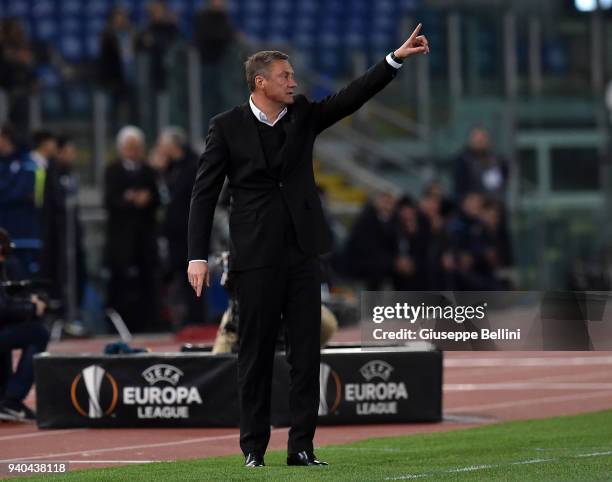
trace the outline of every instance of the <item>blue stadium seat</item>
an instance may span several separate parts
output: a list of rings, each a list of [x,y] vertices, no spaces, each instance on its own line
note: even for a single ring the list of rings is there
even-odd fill
[[[291,23],[290,25],[291,19],[285,16],[278,15],[273,17],[269,18],[268,28],[273,32],[282,33],[288,35],[290,29]]]
[[[53,0],[35,0],[31,2],[30,9],[30,15],[35,19],[40,19],[48,16],[53,14],[55,6]],[[15,3],[28,3],[26,2],[12,2]]]
[[[41,19],[35,24],[35,28],[34,35],[37,39],[47,41],[55,41],[60,31],[58,23],[54,17],[49,17],[47,18]]]
[[[26,2],[17,1],[19,2],[9,2],[7,6],[6,12],[8,16],[23,18],[27,17],[30,12],[29,4]]]
[[[305,1],[298,2],[295,6],[295,11],[298,18],[304,15],[311,15],[317,12],[319,8],[318,3],[314,0],[303,0]]]
[[[71,17],[62,17],[60,25],[61,33],[62,35],[69,34],[73,34],[76,32],[80,32],[84,27],[82,18],[70,16]]]
[[[270,8],[272,16],[279,15],[291,15],[294,7],[291,1],[287,0],[280,0],[272,2]]]
[[[307,32],[297,32],[293,38],[293,42],[296,46],[302,50],[306,48],[312,48],[314,41],[314,34]]]
[[[86,55],[90,58],[94,58],[98,57],[100,46],[100,35],[91,34],[86,37]]]
[[[266,5],[264,1],[258,0],[252,0],[254,1],[247,2],[244,6],[243,10],[249,14],[247,15],[264,15],[266,12]]]
[[[110,9],[110,2],[103,0],[90,0],[86,3],[85,8],[86,14],[91,17],[102,17],[106,18]]]
[[[178,17],[182,16],[189,8],[189,0],[169,0],[167,3],[169,9]]]
[[[84,55],[84,47],[80,35],[76,34],[63,34],[60,38],[60,51],[64,58],[71,61],[78,61],[82,59]]]
[[[58,9],[61,15],[67,15],[74,16],[81,15],[84,11],[86,3],[79,0],[58,0],[59,6],[58,4]]]
[[[246,17],[243,25],[244,29],[246,35],[254,38],[259,39],[265,30],[265,26],[263,17],[257,16],[252,16],[250,17]]]

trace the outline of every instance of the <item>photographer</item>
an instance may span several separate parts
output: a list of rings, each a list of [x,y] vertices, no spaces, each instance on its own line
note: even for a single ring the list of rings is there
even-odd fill
[[[45,351],[49,338],[49,333],[45,327],[40,321],[46,310],[46,304],[35,293],[26,298],[20,298],[8,294],[5,286],[5,260],[12,247],[9,236],[6,230],[0,228],[0,276],[3,280],[0,284],[0,420],[28,422],[36,419],[35,413],[23,403],[33,384],[33,355]],[[21,349],[21,355],[16,370],[12,371],[12,353],[13,349]]]

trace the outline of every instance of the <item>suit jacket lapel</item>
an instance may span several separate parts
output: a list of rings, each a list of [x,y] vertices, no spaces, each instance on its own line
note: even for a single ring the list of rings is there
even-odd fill
[[[267,167],[260,138],[256,124],[257,120],[255,119],[248,102],[242,105],[242,126],[243,142],[247,149],[249,149],[253,157],[253,163],[255,168],[260,169],[267,169]]]

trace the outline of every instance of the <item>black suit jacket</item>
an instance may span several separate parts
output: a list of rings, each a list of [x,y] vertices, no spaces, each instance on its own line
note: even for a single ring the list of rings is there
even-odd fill
[[[257,130],[256,119],[247,103],[214,117],[210,123],[205,150],[201,158],[192,194],[189,221],[189,259],[208,259],[209,243],[215,206],[225,178],[228,177],[231,197],[230,226],[230,250],[233,270],[245,270],[278,264],[283,247],[283,202],[287,205],[301,250],[308,255],[319,255],[331,250],[331,241],[316,188],[312,164],[313,145],[317,135],[341,119],[353,113],[391,81],[398,72],[383,59],[339,92],[318,102],[311,102],[302,95],[295,96],[293,104],[289,105],[283,127],[286,131],[286,140],[279,154],[282,158],[283,168],[279,179],[268,169]]]
[[[138,170],[132,171],[126,170],[119,159],[106,168],[104,202],[108,215],[106,227],[107,233],[106,245],[107,253],[107,261],[112,269],[122,269],[134,264],[139,265],[145,264],[154,265],[157,260],[157,222],[156,215],[160,202],[156,173],[149,165],[142,165]],[[124,199],[124,194],[129,189],[147,189],[151,194],[151,201],[147,206],[140,208]]]

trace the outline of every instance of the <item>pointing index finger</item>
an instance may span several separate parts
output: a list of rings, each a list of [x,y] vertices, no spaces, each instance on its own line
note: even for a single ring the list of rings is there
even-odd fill
[[[408,40],[410,41],[414,40],[419,33],[422,27],[422,23],[419,23],[415,29],[410,36]]]

